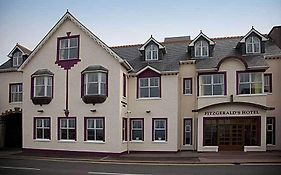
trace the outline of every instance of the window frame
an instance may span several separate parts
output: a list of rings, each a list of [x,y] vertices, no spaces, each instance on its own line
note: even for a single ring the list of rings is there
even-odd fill
[[[260,38],[259,38],[255,36],[251,36],[249,37],[245,40],[246,50],[246,54],[256,54],[261,53],[261,42]],[[259,48],[258,46],[259,50],[257,51],[255,51],[255,44],[258,44]],[[248,47],[251,47],[252,51],[250,52],[248,51]],[[260,42],[255,42],[254,39],[256,39]],[[252,41],[249,41],[250,40]],[[248,46],[249,45],[251,46]]]
[[[264,75],[263,71],[236,71],[236,92],[237,90],[236,94],[241,96],[246,95],[257,95],[264,94]],[[261,93],[253,93],[251,92],[251,88],[253,83],[258,83],[256,82],[252,82],[252,74],[254,74],[255,73],[261,73],[261,81],[262,85],[261,86],[262,90]],[[240,94],[240,75],[242,74],[249,74],[249,80],[248,82],[244,82],[241,84],[250,84],[249,90],[250,88],[250,93],[246,94]]]
[[[264,82],[263,80],[264,84],[263,87],[264,85],[264,94],[265,93],[272,93],[272,73],[264,73]],[[270,84],[266,85],[265,80],[266,82],[266,77],[270,78],[269,79],[268,81],[270,81],[268,83]],[[266,90],[265,86],[269,86],[269,91],[267,92],[265,90]]]
[[[57,61],[61,61],[74,60],[78,60],[80,55],[79,56],[80,52],[79,54],[80,48],[80,35],[71,35],[73,36],[58,37],[57,40]],[[69,57],[70,55],[70,49],[74,49],[70,47],[65,48],[61,48],[61,41],[64,40],[68,40],[68,46],[70,46],[70,39],[74,39],[72,38],[77,38],[77,47],[74,48],[77,48],[77,58],[73,57],[75,58],[70,58],[68,57],[68,59],[61,59],[61,49],[68,49],[68,55]]]
[[[100,95],[106,95],[107,97],[108,93],[108,73],[104,71],[92,71],[90,72],[86,72],[82,74],[83,78],[83,96]],[[89,82],[92,83],[97,83],[98,85],[98,93],[96,94],[89,94],[88,92],[88,88],[89,84],[88,79],[89,74],[98,74],[98,81],[94,82]],[[102,82],[102,74],[106,75],[105,76],[105,82]],[[104,84],[104,94],[100,93],[102,92],[102,84]]]
[[[159,77],[141,77],[139,78],[138,79],[138,98],[141,99],[146,99],[157,98],[161,98],[161,78]],[[151,88],[158,88],[159,94],[159,96],[153,97],[151,95]],[[143,89],[147,88],[148,90],[148,97],[141,97],[141,88]],[[156,78],[158,82],[158,86],[151,86],[151,79],[153,79]],[[144,80],[142,79],[147,79],[148,83],[148,85],[146,86],[141,87],[141,80]]]
[[[152,141],[155,142],[167,142],[168,140],[168,119],[166,118],[152,118]],[[165,138],[160,140],[155,138],[155,136],[158,129],[158,131],[162,131],[164,130],[165,132]],[[155,127],[155,122],[157,121],[163,121],[166,123],[164,124],[165,128],[163,129],[162,128],[160,129],[158,128],[157,130]]]
[[[193,92],[191,91],[193,90],[192,85],[192,78],[184,78],[183,81],[183,94],[186,95],[192,95]],[[187,87],[186,84],[187,86],[186,82],[189,81],[189,88],[187,88]],[[191,92],[187,93],[187,89],[191,90],[189,91]]]
[[[145,60],[148,61],[154,61],[159,59],[159,49],[157,45],[155,44],[150,44],[146,46],[145,51]],[[156,57],[154,59],[154,52],[156,53]]]
[[[9,103],[21,103],[23,100],[23,83],[13,83],[9,84]],[[13,86],[16,86],[16,92],[12,92],[13,88]],[[20,99],[13,101],[13,96],[17,96],[15,97]],[[21,92],[20,89],[20,85],[21,87]]]
[[[203,97],[210,97],[223,96],[227,95],[227,73],[225,72],[210,72],[208,73],[199,73],[198,75],[197,84],[198,84],[197,88],[198,92],[197,91],[198,96]],[[214,90],[213,89],[214,89],[214,85],[217,85],[222,83],[213,84],[213,76],[215,75],[219,75],[219,74],[223,75],[223,88],[224,86],[223,90],[224,92],[220,95],[215,95],[213,94]],[[203,84],[206,85],[211,85],[212,89],[212,93],[211,95],[203,95],[202,92],[202,85],[201,80],[202,82],[202,76],[211,76],[211,84]]]
[[[105,117],[84,117],[84,141],[89,142],[100,142],[104,143],[105,141]],[[94,130],[102,130],[103,135],[103,139],[102,140],[98,140],[97,137],[97,133],[95,136],[96,139],[94,140],[90,140],[88,137],[88,131],[89,129]],[[94,120],[94,128],[88,128],[88,120]],[[101,120],[102,122],[102,128],[97,128],[96,123],[97,120]]]
[[[266,145],[276,145],[276,118],[274,117],[266,117]],[[271,135],[272,143],[268,143],[268,139],[267,138],[268,132],[272,132]],[[272,121],[273,122],[269,124],[268,121],[270,118]],[[270,126],[273,128],[269,131],[268,127]]]
[[[33,92],[32,97],[53,97],[53,76],[49,75],[39,75],[37,76],[38,75],[32,77],[33,81]],[[42,96],[37,96],[36,93],[37,92],[36,89],[37,86],[43,86],[44,88],[44,95]],[[42,85],[36,85],[36,82],[37,78],[41,78],[42,76],[44,79],[44,84]],[[52,94],[48,95],[48,87],[52,88],[51,89],[50,93]],[[52,78],[50,79],[51,85],[48,85],[48,78]]]
[[[122,141],[124,142],[128,141],[128,118],[124,118],[123,116],[122,121]]]
[[[127,95],[127,77],[125,73],[123,73],[123,97],[126,97]]]
[[[14,52],[14,54],[12,56],[12,61],[13,67],[17,67],[21,65],[23,62],[23,53],[20,51],[16,51],[18,52]]]
[[[33,120],[33,128],[34,130],[33,135],[33,139],[36,140],[44,140],[49,141],[51,140],[51,117],[34,117]],[[44,122],[42,122],[42,127],[38,128],[41,129],[43,130],[42,133],[43,138],[37,138],[37,134],[38,136],[37,131],[38,127],[37,126],[37,120],[49,120],[49,127],[47,127],[43,126]],[[49,136],[50,138],[44,138],[44,134],[45,130],[49,130],[50,135]]]
[[[130,118],[130,141],[137,142],[144,142],[144,118]],[[138,139],[134,140],[133,137],[133,121],[141,121],[141,129],[137,129],[143,131],[141,132],[142,134],[142,139],[136,140]]]
[[[58,117],[58,140],[61,141],[77,141],[77,122],[76,117]],[[75,138],[73,139],[62,139],[61,136],[61,129],[67,129],[67,138],[69,138],[69,131],[70,129],[74,129],[75,133]],[[67,121],[67,127],[65,128],[61,128],[61,124],[62,122],[60,121],[64,119],[68,120]],[[74,120],[75,128],[69,128],[68,124],[69,125],[68,119],[69,120]]]
[[[184,118],[183,123],[183,145],[188,146],[192,145],[194,143],[192,142],[193,136],[193,122],[192,118]],[[186,126],[186,121],[190,121],[190,129],[189,133],[190,137],[190,141],[189,145],[187,142],[186,144],[186,136],[187,132],[186,129],[187,124]]]
[[[209,43],[207,41],[203,40],[200,40],[196,41],[196,42],[194,46],[194,51],[195,53],[194,52],[195,57],[208,57],[209,55]],[[204,49],[208,50],[207,51],[207,53],[205,56],[203,50]],[[197,55],[197,51],[199,48],[200,53],[201,54]],[[208,45],[203,45],[206,44]]]

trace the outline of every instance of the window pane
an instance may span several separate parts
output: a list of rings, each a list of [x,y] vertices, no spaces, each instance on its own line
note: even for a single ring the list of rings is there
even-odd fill
[[[43,137],[43,129],[38,129],[37,127],[37,129],[36,132],[37,130],[36,137],[38,139],[42,139]]]
[[[44,96],[44,92],[45,94],[44,90],[45,92],[44,88],[45,90],[44,86],[36,86],[35,89],[35,96],[39,96],[40,97]]]
[[[104,140],[103,129],[100,129],[96,130],[96,140],[103,141]]]
[[[44,129],[44,139],[50,139],[50,129]]]
[[[52,77],[44,77],[47,78],[47,84],[48,86],[52,86]]]
[[[252,73],[251,76],[251,82],[261,82],[262,80],[262,73]]]
[[[71,47],[70,52],[69,58],[73,59],[74,58],[78,58],[78,48],[72,48]]]
[[[202,78],[202,84],[211,84],[212,78],[212,76],[208,75],[203,75]]]
[[[87,140],[96,140],[95,137],[95,130],[93,129],[88,129],[87,132],[88,136]]]
[[[259,43],[255,43],[254,46],[254,51],[255,53],[259,53],[260,51],[260,44]]]
[[[61,119],[60,123],[61,127],[62,128],[66,128],[67,126],[67,120],[65,119]]]
[[[240,84],[239,87],[239,94],[250,94],[250,84]]]
[[[242,82],[249,82],[250,81],[249,78],[250,74],[248,73],[240,73],[239,76],[239,81]]]
[[[165,130],[156,130],[155,133],[155,140],[165,140],[166,139],[165,136]]]
[[[68,122],[69,126],[67,127],[71,128],[75,128],[75,120],[73,119],[68,119],[69,123]]]
[[[46,96],[51,97],[52,95],[51,96],[52,92],[52,87],[51,86],[47,86],[47,92]]]
[[[100,73],[101,75],[101,82],[106,83],[106,73]]]
[[[213,95],[223,95],[224,93],[224,86],[222,85],[214,85],[213,88]]]
[[[159,87],[154,87],[150,88],[150,97],[160,97],[160,92]]]
[[[87,119],[87,128],[94,128],[94,120],[92,119]]]
[[[208,47],[202,47],[203,51],[202,49],[202,53],[203,55],[201,56],[208,56]]]
[[[68,39],[64,39],[60,40],[60,48],[67,48],[68,46]]]
[[[42,127],[42,120],[40,119],[36,119],[36,127]]]
[[[88,82],[98,82],[98,73],[87,73],[88,78]]]
[[[132,121],[133,125],[133,128],[142,128],[142,121]]]
[[[163,128],[161,129],[166,128],[165,124],[165,120],[155,120],[155,128]]]
[[[67,129],[61,129],[61,139],[67,139]]]
[[[214,84],[223,83],[224,81],[224,75],[220,74],[214,74],[213,77],[213,82]]]
[[[44,83],[44,77],[43,76],[41,77],[36,77],[35,80],[35,85],[44,85],[45,81]]]
[[[69,131],[69,139],[71,140],[75,140],[75,138],[76,134],[75,129],[71,129],[67,130]]]
[[[69,55],[68,54],[68,49],[61,49],[60,52],[60,59],[64,60],[62,59],[68,59]]]
[[[143,78],[139,79],[140,81],[140,87],[148,86],[148,78]]]
[[[248,53],[252,53],[253,52],[252,49],[252,44],[247,44],[247,51]]]
[[[89,83],[88,85],[87,94],[89,95],[98,94],[98,83]]]
[[[96,122],[96,128],[103,128],[103,120],[101,119],[97,119]]]
[[[201,86],[202,88],[202,94],[205,95],[212,95],[212,85],[205,85]]]
[[[262,93],[262,83],[252,83],[251,86],[251,94],[257,94]]]
[[[73,47],[78,46],[78,38],[71,38],[70,41],[70,47]]]
[[[149,88],[140,88],[140,97],[149,97],[149,91],[148,93],[149,89],[148,91]]]
[[[132,140],[142,140],[143,139],[142,134],[142,130],[135,130],[133,131],[132,132]]]
[[[104,83],[99,84],[101,85],[101,93],[99,94],[106,95],[106,84]]]
[[[50,127],[50,120],[48,119],[44,119],[44,127]]]

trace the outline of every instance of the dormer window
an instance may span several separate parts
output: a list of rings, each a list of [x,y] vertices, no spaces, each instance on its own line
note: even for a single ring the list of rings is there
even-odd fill
[[[209,56],[209,46],[207,42],[203,40],[199,41],[197,41],[195,45],[195,57],[205,57]]]
[[[148,45],[145,50],[145,56],[146,60],[158,60],[158,47],[156,45],[152,44],[150,45]]]
[[[79,57],[79,37],[78,35],[76,36],[70,36],[66,37],[58,38],[58,60],[63,60],[78,59]]]
[[[23,61],[22,54],[19,50],[17,53],[16,51],[13,55],[13,67],[17,67],[21,65]]]
[[[256,37],[250,37],[246,39],[246,53],[260,53],[260,39]]]

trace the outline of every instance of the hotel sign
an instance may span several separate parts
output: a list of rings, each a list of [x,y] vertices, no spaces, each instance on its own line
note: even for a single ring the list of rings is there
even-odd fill
[[[259,114],[259,111],[257,110],[229,110],[231,111],[223,110],[220,110],[216,111],[208,111],[204,112],[205,117],[206,116],[210,116],[225,115],[225,116],[232,115],[254,115]]]

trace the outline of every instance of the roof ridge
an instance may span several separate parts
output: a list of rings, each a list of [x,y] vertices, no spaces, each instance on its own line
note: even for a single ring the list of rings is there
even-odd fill
[[[244,36],[240,36],[236,35],[238,36],[233,36],[219,37],[214,37],[209,39],[212,39],[216,40],[225,39],[231,39],[243,37]]]
[[[144,44],[129,44],[127,45],[123,45],[111,46],[111,48],[117,48],[130,47],[138,46],[142,46]]]

